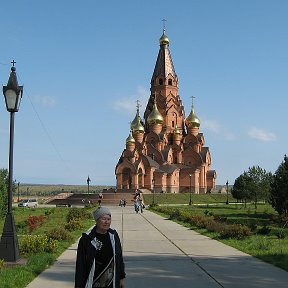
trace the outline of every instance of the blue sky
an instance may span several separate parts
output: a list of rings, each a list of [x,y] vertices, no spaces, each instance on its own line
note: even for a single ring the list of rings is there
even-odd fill
[[[200,132],[204,132],[205,144],[211,149],[212,167],[218,174],[217,184],[223,184],[228,180],[232,185],[237,177],[254,164],[274,173],[287,152],[288,60],[288,1],[246,0],[237,1],[219,0],[154,1],[150,0],[117,1],[15,0],[1,2],[0,33],[1,37],[0,54],[0,83],[6,85],[10,71],[10,62],[15,59],[18,79],[24,86],[24,93],[19,112],[15,116],[14,178],[21,183],[66,184],[85,184],[88,174],[91,179],[91,185],[115,185],[114,168],[125,146],[125,140],[129,133],[129,123],[135,116],[137,98],[141,101],[140,113],[142,117],[149,96],[150,82],[159,49],[159,39],[162,33],[162,18],[167,19],[166,28],[175,69],[179,79],[179,95],[183,102],[187,118],[191,107],[191,95],[195,96],[195,112],[201,121]],[[9,124],[9,113],[5,110],[4,97],[0,106],[0,167],[8,168]]]

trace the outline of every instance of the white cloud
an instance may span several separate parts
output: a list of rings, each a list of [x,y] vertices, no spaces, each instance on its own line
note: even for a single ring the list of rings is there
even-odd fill
[[[56,102],[54,98],[50,96],[34,96],[33,98],[35,102],[36,103],[41,104],[43,106],[47,107],[51,107],[55,106]]]
[[[228,131],[216,120],[210,120],[204,119],[206,120],[203,120],[201,125],[200,128],[202,125],[202,128],[212,132],[214,134],[223,136],[226,140],[232,141],[236,139],[236,136],[232,133]]]
[[[143,114],[148,101],[149,95],[150,97],[150,92],[144,88],[142,87],[138,87],[134,95],[129,96],[125,98],[123,98],[116,100],[113,104],[113,108],[116,110],[123,112],[127,112],[130,114],[135,114],[136,112],[136,101],[139,100],[140,102],[140,114]]]
[[[218,121],[214,120],[204,120],[202,124],[202,126],[203,128],[211,131],[215,133],[216,134],[220,134],[221,130],[220,123],[219,125]]]
[[[268,142],[271,141],[275,141],[276,139],[276,135],[274,133],[266,131],[263,130],[255,127],[251,127],[248,132],[248,135],[252,138],[262,141]]]

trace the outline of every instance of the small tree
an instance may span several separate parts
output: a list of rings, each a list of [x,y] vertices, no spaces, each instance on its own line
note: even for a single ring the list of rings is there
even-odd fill
[[[266,170],[258,166],[254,166],[248,170],[248,174],[251,180],[250,183],[250,194],[251,192],[250,198],[254,200],[255,205],[255,209],[257,209],[257,204],[259,200],[268,200],[269,198],[270,193],[271,173],[267,173]]]
[[[288,216],[288,159],[286,155],[284,157],[284,161],[281,163],[273,176],[271,186],[271,192],[270,201],[272,206],[278,213],[280,215]]]
[[[270,185],[272,176],[270,172],[268,174],[265,169],[258,166],[253,166],[251,169],[249,166],[248,172],[245,172],[236,179],[231,192],[234,198],[241,200],[244,200],[246,208],[246,200],[253,200],[255,204],[255,209],[257,209],[257,204],[259,200],[268,200],[270,193]]]
[[[249,199],[250,191],[250,182],[251,180],[247,172],[245,172],[239,176],[235,181],[233,187],[231,191],[232,196],[237,199],[245,202],[245,208],[246,206],[247,199]]]

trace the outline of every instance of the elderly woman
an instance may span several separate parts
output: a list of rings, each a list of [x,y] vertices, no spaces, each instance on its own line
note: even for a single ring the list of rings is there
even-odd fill
[[[79,241],[77,252],[75,279],[75,288],[93,288],[97,287],[106,288],[124,288],[124,283],[125,273],[120,240],[117,231],[110,228],[111,222],[111,214],[108,208],[104,207],[98,207],[93,213],[96,224],[91,230],[83,234]]]

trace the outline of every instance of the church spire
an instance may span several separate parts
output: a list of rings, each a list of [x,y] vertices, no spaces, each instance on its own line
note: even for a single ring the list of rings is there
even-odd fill
[[[163,33],[159,40],[160,44],[160,48],[157,59],[152,78],[152,80],[157,78],[158,77],[162,77],[166,78],[170,73],[172,77],[177,77],[172,60],[172,59],[169,48],[169,44],[170,42],[168,37],[166,34],[165,30],[165,26],[164,24]]]
[[[177,124],[179,128],[183,129],[185,124],[184,123],[185,116],[184,115],[184,108],[182,102],[178,93],[178,79],[173,63],[169,48],[169,44],[170,42],[166,34],[165,20],[163,20],[163,33],[160,39],[160,46],[154,70],[151,80],[150,96],[145,112],[144,111],[145,128],[149,129],[147,122],[147,118],[151,113],[153,109],[154,105],[154,97],[157,101],[157,106],[159,113],[163,116],[163,121],[162,125],[165,131],[173,134],[173,130]]]

